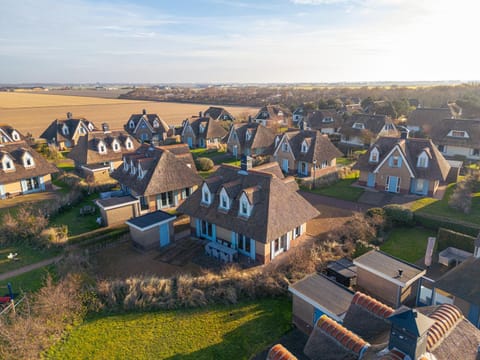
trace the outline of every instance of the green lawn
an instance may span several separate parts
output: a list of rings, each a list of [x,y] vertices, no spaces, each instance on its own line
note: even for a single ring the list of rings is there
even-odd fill
[[[87,321],[73,330],[65,341],[53,347],[46,355],[47,359],[188,359],[194,360],[207,359],[247,359],[274,342],[291,328],[291,301],[286,298],[268,299],[234,305],[188,310],[165,311],[146,313],[134,313],[105,317],[99,317]]]
[[[197,149],[192,149],[190,150],[194,158],[202,157],[213,158],[219,156],[224,155],[227,153],[224,151],[220,151],[213,149],[199,148],[195,148]]]
[[[45,249],[39,250],[26,245],[9,245],[5,246],[3,244],[0,248],[0,273],[2,273],[20,268],[27,265],[31,264],[50,258],[54,257],[60,254],[61,249],[57,248]],[[18,260],[16,261],[8,259],[7,256],[11,253],[18,253]]]
[[[98,198],[98,194],[92,194],[84,199],[84,200],[70,209],[58,215],[52,219],[51,224],[57,226],[64,225],[68,225],[68,235],[71,236],[77,235],[97,229],[99,226],[96,222],[96,218],[99,216],[98,209],[96,214],[80,216],[80,210],[83,206],[88,205],[94,205],[93,201]]]
[[[50,266],[43,267],[3,281],[0,281],[0,295],[4,295],[8,292],[6,287],[8,282],[12,283],[13,292],[19,294],[23,292],[34,292],[42,287],[47,276],[50,273],[54,280],[57,276],[56,269],[55,265],[48,265]]]
[[[332,197],[344,200],[353,201],[357,201],[359,197],[364,193],[364,189],[356,187],[350,186],[357,181],[357,177],[353,179],[343,179],[332,185],[324,187],[311,190],[304,188],[302,190],[310,191],[322,195]]]
[[[351,158],[341,157],[339,158],[337,158],[336,161],[337,165],[348,166],[352,164],[355,160]]]
[[[436,231],[422,228],[396,228],[389,233],[385,242],[380,247],[381,250],[394,256],[409,262],[414,263],[425,256],[428,237],[436,236]]]
[[[450,184],[447,189],[444,198],[441,200],[430,198],[423,198],[418,200],[412,204],[411,209],[416,212],[444,217],[450,219],[479,224],[480,222],[480,192],[473,193],[471,212],[470,214],[464,214],[448,206],[448,200],[453,192],[455,184]]]

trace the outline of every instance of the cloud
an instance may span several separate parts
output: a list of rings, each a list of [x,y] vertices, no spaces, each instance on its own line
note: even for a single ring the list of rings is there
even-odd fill
[[[351,0],[291,0],[292,3],[299,5],[324,5],[341,4],[349,2],[351,2]]]

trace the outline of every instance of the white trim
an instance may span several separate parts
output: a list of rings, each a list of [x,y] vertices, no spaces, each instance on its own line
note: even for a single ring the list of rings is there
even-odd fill
[[[110,206],[106,207],[105,207],[100,204],[99,205],[99,200],[96,200],[95,203],[96,205],[104,210],[110,210],[126,206],[127,205],[131,205],[137,203],[139,203],[139,201],[138,199],[128,202],[124,203]]]
[[[227,145],[230,141],[234,141],[231,138],[234,132],[236,133],[236,130],[232,124],[227,141]],[[237,137],[238,139],[238,135],[237,133]]]
[[[142,115],[142,116],[136,126],[133,132],[136,134],[142,121],[146,123],[147,126],[152,133],[154,132],[153,128],[152,128],[147,120],[146,115]]]
[[[125,222],[127,225],[132,227],[142,232],[149,230],[157,226],[160,226],[176,219],[176,216],[172,217],[174,218],[167,219],[153,224],[143,228],[138,227],[138,226],[133,224],[128,220]]]
[[[314,307],[320,310],[328,316],[333,319],[340,323],[343,323],[343,319],[327,310],[317,302],[306,296],[297,290],[289,286],[288,290],[294,295],[297,296],[301,299]]]
[[[395,150],[399,150],[398,151],[409,172],[411,178],[415,178],[415,176],[409,165],[398,144],[396,144],[392,149],[384,158],[380,163],[374,170],[373,173],[378,173],[380,169],[383,165],[390,157],[394,152]]]
[[[93,172],[99,171],[101,170],[110,169],[110,166],[101,167],[101,168],[92,169],[90,168],[86,165],[81,165],[81,167],[82,169],[87,170]]]
[[[273,156],[277,156],[277,154],[279,150],[284,142],[284,140],[289,141],[285,133],[281,138],[277,146],[275,151],[274,152]],[[295,161],[296,159],[291,146],[290,145],[288,141],[287,143],[288,147],[288,151],[292,156]]]

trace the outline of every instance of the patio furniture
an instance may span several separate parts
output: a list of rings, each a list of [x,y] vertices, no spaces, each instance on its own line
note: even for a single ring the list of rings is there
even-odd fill
[[[454,247],[448,247],[439,253],[439,258],[438,262],[443,265],[448,266],[450,266],[454,262],[455,266],[462,262],[474,254]]]
[[[232,262],[237,255],[237,250],[231,248],[222,244],[214,242],[210,242],[205,245],[206,253],[225,262]]]

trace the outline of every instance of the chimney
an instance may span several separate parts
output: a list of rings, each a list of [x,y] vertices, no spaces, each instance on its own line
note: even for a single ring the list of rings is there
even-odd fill
[[[71,119],[72,117],[72,113],[71,112],[67,112],[66,116],[67,114],[67,119]]]
[[[248,175],[248,170],[250,170],[253,166],[252,167],[253,162],[253,158],[249,156],[243,155],[241,158],[241,169],[239,172],[239,174],[246,175]]]
[[[102,123],[102,129],[104,132],[108,132],[109,131],[109,127],[108,123]]]
[[[398,277],[401,277],[403,273],[403,269],[398,269]]]
[[[202,117],[202,111],[199,111],[199,117]]]
[[[143,109],[142,112],[143,115],[146,115],[147,114],[147,110],[145,109]]]
[[[252,116],[250,115],[248,115],[248,123],[252,123]]]

